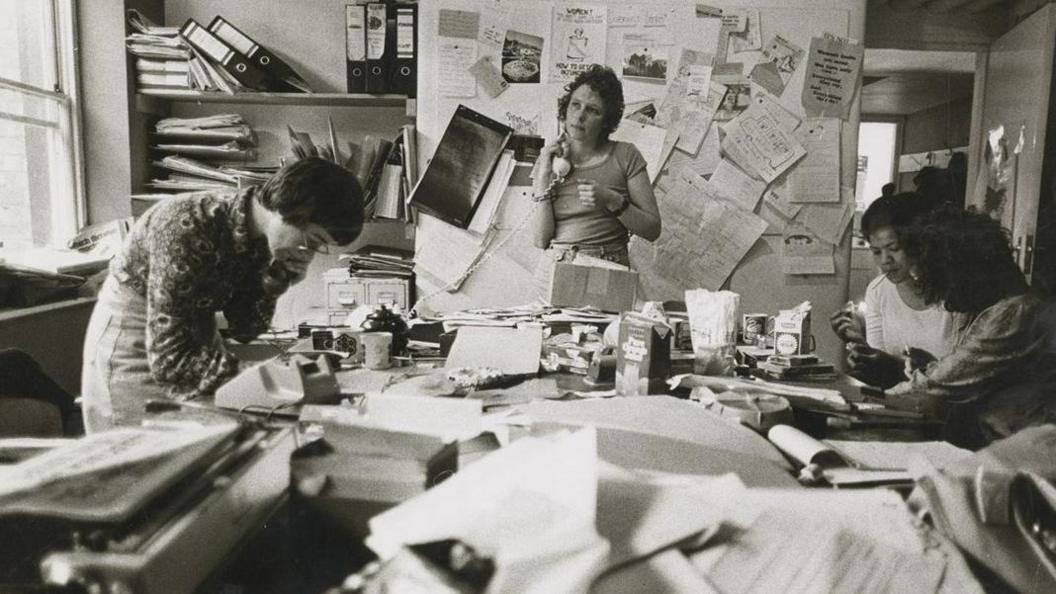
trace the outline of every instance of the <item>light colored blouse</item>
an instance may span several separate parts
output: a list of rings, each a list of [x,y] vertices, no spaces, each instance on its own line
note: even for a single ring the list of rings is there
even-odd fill
[[[900,357],[905,347],[910,346],[929,352],[937,358],[941,358],[951,353],[957,338],[962,317],[945,310],[941,304],[932,305],[922,310],[916,310],[907,305],[898,292],[897,286],[884,275],[880,275],[868,284],[865,294],[866,311],[865,315],[867,343],[874,348]]]
[[[555,227],[552,243],[591,246],[610,245],[628,242],[629,236],[627,229],[612,212],[602,207],[585,207],[578,198],[577,179],[592,180],[599,186],[606,186],[629,198],[628,181],[638,175],[647,175],[645,161],[638,149],[632,144],[614,140],[608,156],[602,162],[588,166],[576,166],[566,178],[553,189],[555,196],[553,206]]]

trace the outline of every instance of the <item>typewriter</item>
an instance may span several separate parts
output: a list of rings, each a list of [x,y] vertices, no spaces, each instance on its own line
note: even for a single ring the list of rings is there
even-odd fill
[[[292,429],[232,420],[222,424],[188,429],[150,427],[118,429],[91,435],[45,451],[14,466],[0,466],[0,591],[45,591],[56,587],[93,592],[189,592],[211,576],[229,557],[230,551],[251,537],[283,501],[289,484],[289,458],[295,446]]]

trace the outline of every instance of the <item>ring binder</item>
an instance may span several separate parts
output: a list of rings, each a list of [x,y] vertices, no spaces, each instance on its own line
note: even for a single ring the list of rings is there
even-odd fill
[[[180,30],[180,35],[192,46],[233,76],[238,82],[247,87],[263,91],[269,90],[272,84],[270,75],[254,63],[203,27],[193,19],[189,19]]]
[[[283,60],[266,48],[258,43],[222,17],[217,15],[209,25],[207,29],[220,39],[255,63],[278,83],[279,88],[274,90],[288,90],[294,92],[312,93],[312,89],[304,79],[298,74]]]
[[[418,14],[417,5],[396,5],[395,32],[395,58],[389,92],[403,94],[410,98],[416,97],[417,33],[417,20]]]
[[[367,20],[366,27],[367,64],[366,89],[367,93],[388,93],[388,76],[386,60],[387,45],[386,41],[387,17],[388,10],[386,4],[380,3],[368,3],[366,7]]]
[[[366,93],[366,87],[366,5],[346,5],[346,61],[347,93]]]

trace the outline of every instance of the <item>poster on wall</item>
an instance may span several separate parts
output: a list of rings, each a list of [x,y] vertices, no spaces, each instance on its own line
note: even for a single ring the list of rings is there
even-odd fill
[[[807,68],[801,101],[807,115],[813,117],[838,117],[844,120],[849,119],[852,101],[859,83],[864,55],[864,49],[862,45],[829,35],[812,38],[807,61]]]
[[[551,38],[551,57],[550,82],[565,82],[573,80],[579,73],[584,71],[593,63],[604,63],[606,55],[606,41],[607,9],[603,6],[579,6],[554,7]]]
[[[623,39],[623,51],[622,72],[623,76],[645,81],[662,83],[666,82],[667,76],[669,45],[653,35],[627,33]]]
[[[520,83],[540,83],[540,67],[544,41],[542,37],[507,29],[502,51],[502,71],[504,79],[511,84]]]

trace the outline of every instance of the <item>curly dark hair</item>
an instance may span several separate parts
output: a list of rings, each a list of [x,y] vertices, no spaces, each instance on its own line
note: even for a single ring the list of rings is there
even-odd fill
[[[352,172],[329,161],[316,157],[310,157],[285,166],[265,182],[259,193],[260,203],[266,208],[280,214],[286,222],[298,227],[304,227],[313,222],[325,228],[339,245],[346,245],[359,237],[364,221],[363,209],[364,203],[362,188]]]
[[[601,135],[603,140],[607,140],[610,134],[616,130],[623,115],[624,107],[624,100],[621,82],[613,70],[606,66],[598,64],[592,64],[588,69],[582,72],[572,81],[565,86],[564,93],[558,100],[558,114],[561,121],[565,121],[572,93],[582,85],[587,85],[600,96],[605,106]]]
[[[891,228],[901,239],[901,231],[926,214],[939,208],[939,204],[926,196],[916,192],[905,192],[893,195],[882,196],[873,200],[861,217],[860,226],[861,233],[866,239],[880,229]]]
[[[986,214],[970,212],[953,208],[943,208],[927,215],[917,224],[906,230],[904,242],[907,254],[916,264],[917,278],[927,303],[943,302],[947,310],[953,312],[978,313],[1005,298],[1026,293],[1028,288],[1025,278],[1014,259],[1008,232]]]

